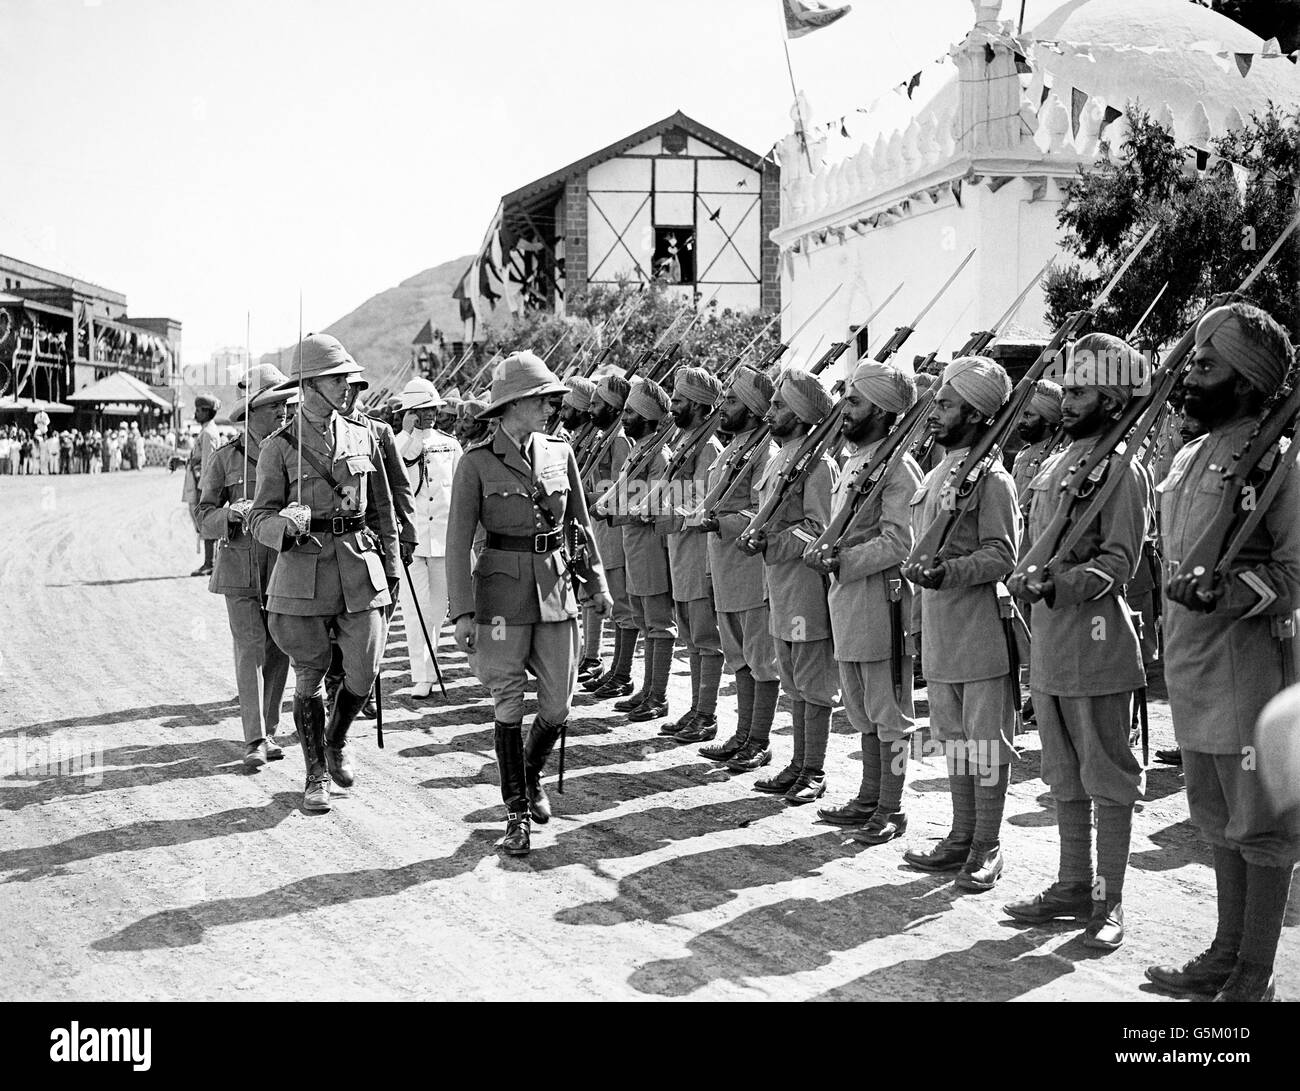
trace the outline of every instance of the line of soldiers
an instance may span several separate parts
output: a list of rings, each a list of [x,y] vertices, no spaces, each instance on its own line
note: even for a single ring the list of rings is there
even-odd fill
[[[831,712],[841,701],[862,742],[860,783],[854,797],[816,813],[863,843],[879,846],[906,834],[903,792],[918,729],[912,694],[918,644],[934,739],[944,746],[953,815],[950,832],[935,845],[904,852],[905,862],[977,892],[993,889],[1004,871],[1003,813],[1020,714],[1021,602],[1030,626],[1029,680],[1061,842],[1058,882],[1005,908],[1018,921],[1081,920],[1088,946],[1112,950],[1124,941],[1123,890],[1134,802],[1144,795],[1144,771],[1132,754],[1130,729],[1147,662],[1129,601],[1155,526],[1151,475],[1136,458],[1052,573],[1016,569],[1055,511],[1060,484],[1134,395],[1125,382],[1073,368],[1035,390],[1021,432],[1032,441],[1009,473],[995,451],[957,497],[952,476],[1013,392],[1004,368],[985,356],[958,357],[943,370],[926,422],[940,455],[926,473],[910,454],[895,460],[832,552],[812,545],[849,498],[850,484],[917,400],[917,378],[886,363],[863,362],[847,377],[839,403],[812,372],[790,367],[773,377],[742,365],[724,389],[705,368],[678,367],[670,392],[651,380],[560,381],[534,353],[517,352],[498,365],[477,422],[494,426],[467,447],[455,467],[446,526],[446,588],[456,640],[495,702],[494,741],[507,817],[503,851],[522,856],[552,808],[542,780],[552,750],[563,741],[577,682],[633,721],[665,720],[659,731],[740,775],[772,763],[771,733],[781,690],[790,702],[793,737],[788,762],[752,786],[802,805],[824,797]],[[1290,465],[1237,568],[1212,597],[1172,575],[1223,486],[1221,472],[1284,381],[1293,355],[1284,331],[1258,308],[1233,303],[1202,318],[1185,384],[1187,409],[1208,431],[1181,451],[1159,484],[1166,674],[1193,819],[1214,848],[1220,924],[1211,948],[1182,965],[1153,967],[1147,975],[1161,988],[1240,1000],[1272,996],[1272,967],[1300,836],[1240,758],[1262,706],[1288,683],[1291,653],[1278,624],[1300,600],[1300,482]],[[360,369],[333,338],[306,338],[289,378],[249,400],[254,409],[301,385],[297,415],[261,442],[254,500],[232,500],[238,482],[228,480],[208,512],[248,537],[265,629],[256,632],[265,699],[244,709],[268,740],[275,725],[273,645],[295,666],[294,716],[307,767],[307,807],[328,808],[328,782],[352,784],[347,730],[374,682],[401,568],[417,544],[398,513],[402,465],[386,474],[384,428],[347,415]],[[850,452],[843,467],[826,454],[792,477],[805,438],[836,411]],[[692,707],[670,721],[666,685],[679,632],[690,662]],[[557,419],[571,429],[592,421],[602,457],[582,468]],[[720,742],[717,709],[724,665],[736,678],[734,729]],[[915,552],[929,528],[957,510],[942,561]],[[1075,357],[1132,353],[1119,339],[1093,333],[1076,341]],[[322,682],[337,654],[343,682],[327,710]],[[600,657],[605,620],[614,622],[613,658],[606,670]],[[678,458],[662,441],[670,418],[689,458]],[[538,714],[524,732],[524,695],[536,685]],[[633,693],[632,662],[643,638],[643,676]],[[694,432],[712,418],[725,442]],[[1059,418],[1064,450],[1044,437]]]

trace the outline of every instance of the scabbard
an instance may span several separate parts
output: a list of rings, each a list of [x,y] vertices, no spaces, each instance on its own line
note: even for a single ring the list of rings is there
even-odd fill
[[[903,702],[903,676],[904,640],[901,595],[901,580],[896,579],[889,581],[890,613],[890,654],[892,681],[896,702],[901,706]]]
[[[380,749],[384,748],[382,691],[381,684],[381,672],[377,672],[374,685],[374,697],[376,712],[377,744]]]
[[[560,729],[559,751],[557,784],[557,792],[563,795],[563,787],[565,764],[565,752],[567,737],[567,719]]]
[[[1148,695],[1147,687],[1144,686],[1137,691],[1136,696],[1138,704],[1138,709],[1142,756],[1142,765],[1144,769],[1149,765],[1149,728]]]

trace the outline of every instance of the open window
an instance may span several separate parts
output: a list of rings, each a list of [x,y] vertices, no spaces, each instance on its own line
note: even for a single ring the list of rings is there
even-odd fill
[[[693,226],[662,226],[655,228],[655,248],[652,263],[654,277],[669,284],[695,284],[695,242]]]

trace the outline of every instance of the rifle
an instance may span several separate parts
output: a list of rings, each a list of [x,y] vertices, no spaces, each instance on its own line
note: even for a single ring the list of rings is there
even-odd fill
[[[633,304],[628,310],[618,328],[608,341],[579,372],[584,378],[591,378],[620,341],[623,334],[627,327],[647,296],[639,292],[633,298]]]
[[[791,491],[803,484],[829,448],[838,448],[843,442],[841,425],[846,403],[840,401],[834,405],[824,418],[810,430],[793,458],[787,461],[778,476],[775,487],[738,539],[751,541],[769,525]],[[876,354],[874,360],[883,364],[896,353],[973,257],[975,252],[973,247],[937,292],[921,310],[911,324],[898,327]],[[832,393],[837,393],[844,385],[842,379]]]
[[[1099,515],[1123,479],[1125,469],[1131,464],[1169,401],[1169,396],[1190,360],[1200,317],[1245,292],[1273,259],[1284,241],[1300,223],[1298,215],[1234,292],[1217,294],[1174,346],[1149,381],[1150,391],[1146,396],[1132,398],[1110,426],[1071,470],[1061,486],[1062,495],[1051,521],[1018,564],[1015,574],[1040,577],[1061,562]],[[1073,512],[1075,502],[1086,497],[1089,503],[1076,517]]]
[[[1018,419],[1035,383],[1057,358],[1063,345],[1090,323],[1129,268],[1150,242],[1158,225],[1153,225],[1143,236],[1089,308],[1070,314],[1014,389],[1008,401],[994,417],[989,427],[974,441],[962,462],[951,470],[944,485],[945,500],[938,515],[917,541],[904,567],[916,565],[929,569],[939,564],[961,517],[975,506],[979,480],[988,468],[996,448]]]

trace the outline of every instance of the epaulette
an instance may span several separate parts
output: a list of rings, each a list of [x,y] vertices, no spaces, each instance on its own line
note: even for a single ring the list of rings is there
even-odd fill
[[[292,426],[294,422],[292,419],[287,421],[274,431],[268,435],[263,442],[264,444],[288,431]]]
[[[466,453],[482,448],[490,446],[493,438],[490,432],[489,434],[474,441],[466,448]]]

